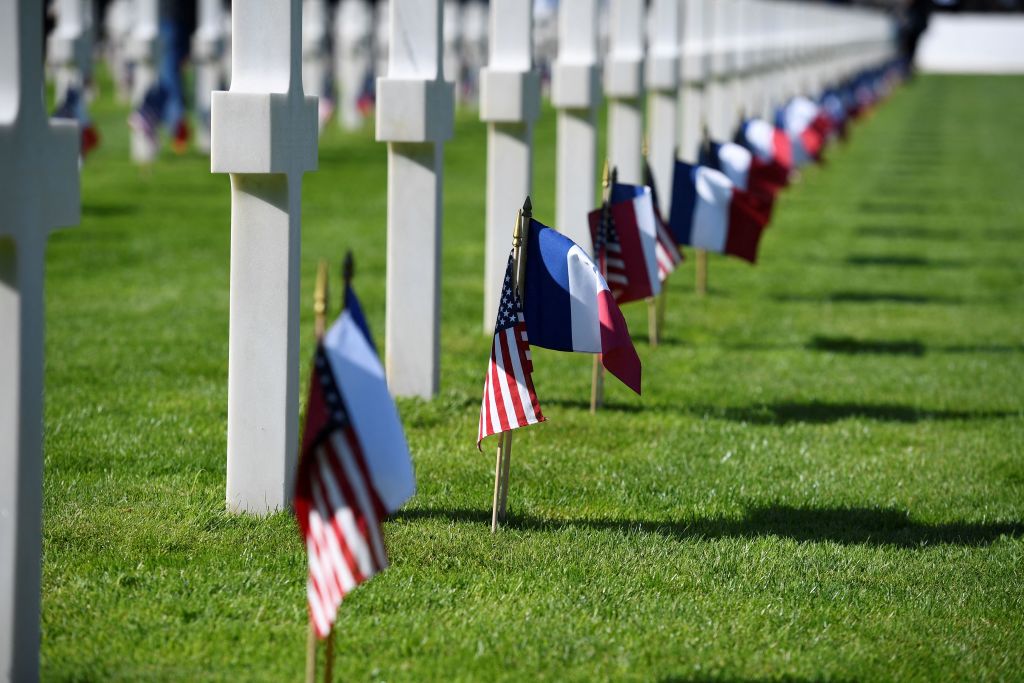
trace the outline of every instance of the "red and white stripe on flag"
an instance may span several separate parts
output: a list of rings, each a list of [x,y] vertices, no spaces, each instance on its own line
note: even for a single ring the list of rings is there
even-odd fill
[[[322,345],[317,351],[308,405],[302,457],[297,478],[294,507],[307,549],[309,566],[307,593],[311,621],[318,636],[323,639],[330,633],[340,604],[347,593],[388,566],[381,526],[386,510],[373,483],[364,453],[340,394]]]
[[[532,380],[533,369],[526,327],[520,300],[512,285],[512,260],[510,256],[506,272],[485,383],[478,428],[477,447],[488,436],[544,421]]]
[[[656,221],[657,233],[656,255],[657,259],[659,281],[664,282],[682,260],[682,255],[676,242],[664,221],[658,216]]]

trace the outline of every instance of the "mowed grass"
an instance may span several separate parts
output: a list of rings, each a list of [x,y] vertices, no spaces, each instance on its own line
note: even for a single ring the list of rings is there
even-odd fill
[[[517,432],[512,464],[509,527],[495,536],[488,527],[495,452],[474,448],[479,401],[490,341],[481,333],[485,128],[465,112],[445,153],[442,389],[435,401],[400,401],[420,491],[385,527],[393,568],[351,594],[340,611],[335,667],[341,680],[1007,680],[1024,678],[1024,171],[1024,79],[928,77],[900,91],[783,197],[756,266],[712,256],[708,297],[693,296],[693,257],[671,281],[664,343],[648,348],[644,305],[626,307],[645,371],[642,399],[609,381],[606,410],[588,415],[590,359],[535,349],[535,385],[549,423]],[[200,155],[166,156],[147,173],[128,164],[125,111],[104,98],[95,108],[105,144],[84,167],[82,225],[53,237],[48,262],[42,675],[47,680],[300,680],[306,637],[305,554],[290,512],[261,519],[224,513],[230,185]],[[322,140],[319,171],[306,176],[303,189],[303,359],[312,351],[312,287],[317,259],[355,251],[357,285],[378,341],[383,336],[386,166],[384,148],[367,133],[344,136],[331,127]],[[535,216],[554,219],[554,116],[546,109],[536,133]]]

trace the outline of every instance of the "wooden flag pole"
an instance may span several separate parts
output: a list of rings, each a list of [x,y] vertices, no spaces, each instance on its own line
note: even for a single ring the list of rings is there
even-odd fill
[[[324,677],[323,679],[324,683],[331,683],[333,676],[333,665],[334,651],[335,629],[333,623],[331,629],[327,637],[325,647]]]
[[[500,434],[496,462],[494,496],[492,507],[492,533],[496,532],[499,526],[506,522],[510,467],[513,439],[513,433],[509,431]],[[513,285],[516,289],[521,303],[525,301],[525,271],[527,251],[525,247],[532,216],[532,202],[528,195],[522,208],[518,211],[513,234]]]
[[[493,534],[497,531],[499,524],[499,506],[502,490],[501,486],[505,453],[504,444],[505,432],[498,434],[499,439],[496,457],[494,488],[492,507],[492,517],[491,530]]]
[[[707,294],[708,272],[708,265],[707,252],[704,250],[695,250],[696,262],[696,277],[695,288],[696,294],[703,296]]]
[[[656,297],[647,297],[648,311],[648,330],[649,344],[651,348],[657,347],[659,340],[659,335],[660,323],[657,306]],[[649,165],[649,138],[646,132],[643,137],[642,148],[642,154],[645,165]],[[654,207],[657,212],[659,207]]]
[[[329,266],[327,260],[319,260],[314,290],[314,333],[318,344],[325,333],[326,327],[326,317],[329,301]],[[315,683],[316,679],[318,640],[314,624],[310,619],[307,639],[305,683]],[[333,653],[333,634],[333,625],[327,641],[325,665],[324,670],[325,681],[330,681],[331,677]],[[352,258],[350,252],[345,264]]]
[[[695,250],[696,261],[695,265],[696,269],[695,291],[698,296],[706,296],[708,287],[708,255],[706,250],[700,249]],[[710,134],[706,120],[702,125],[702,137],[701,148],[704,156],[709,156],[711,151],[710,144]]]
[[[354,276],[354,259],[351,250],[348,250],[343,261],[341,271],[343,286],[343,291],[340,300],[340,311],[344,310],[346,302],[346,295],[351,285],[352,280]]]
[[[596,414],[597,409],[603,404],[604,386],[604,374],[600,354],[596,354],[593,359],[592,382],[590,409],[591,414]],[[609,163],[606,158],[602,174],[602,186],[603,190],[602,207],[602,222],[610,219],[610,198],[612,185],[615,181],[615,171],[610,169]],[[602,277],[607,278],[606,258],[603,261],[605,265],[600,265],[602,261],[600,254],[595,252],[594,257],[599,261]]]
[[[325,334],[328,290],[328,264],[326,260],[319,260],[314,292],[314,312],[315,316],[314,327],[316,339],[319,340]]]
[[[656,313],[658,330],[663,329],[665,315],[667,304],[667,297],[668,291],[667,280],[662,283],[662,288],[657,299],[657,309]]]
[[[306,657],[306,672],[305,679],[306,683],[315,683],[316,678],[317,650],[318,641],[315,626],[310,618],[307,640]]]

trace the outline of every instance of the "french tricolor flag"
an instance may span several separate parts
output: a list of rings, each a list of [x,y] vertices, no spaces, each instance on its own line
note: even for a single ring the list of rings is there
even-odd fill
[[[776,194],[780,188],[776,183],[777,179],[769,168],[758,163],[753,153],[746,148],[736,143],[721,143],[712,142],[702,148],[699,161],[700,165],[720,171],[726,175],[738,189],[747,192],[750,197],[752,206],[758,210],[765,225],[771,220]]]
[[[531,345],[561,351],[601,354],[604,367],[637,393],[641,392],[641,365],[622,314],[605,280],[592,260],[580,246],[560,233],[532,219],[527,240],[524,297],[524,315]]]
[[[742,124],[737,136],[737,142],[752,152],[756,164],[765,169],[764,173],[782,188],[789,184],[789,175],[793,165],[791,144],[785,132],[763,119],[749,119]]]
[[[823,126],[827,126],[827,121],[823,118],[820,107],[807,97],[797,96],[778,111],[778,124],[787,133],[792,145],[794,163],[798,166],[820,161],[825,141]]]
[[[761,214],[753,204],[749,195],[736,187],[724,173],[704,166],[695,166],[676,160],[671,208],[670,224],[677,242],[718,253],[731,254],[755,264],[760,239],[765,223]]]
[[[658,276],[657,241],[657,221],[650,187],[613,183],[611,191],[607,216],[603,207],[588,214],[594,245],[604,244],[603,253],[594,255],[604,259],[605,277],[618,303],[622,304],[655,296],[660,292],[660,280]],[[610,225],[602,225],[602,219],[611,221]],[[600,234],[603,228],[606,234]]]

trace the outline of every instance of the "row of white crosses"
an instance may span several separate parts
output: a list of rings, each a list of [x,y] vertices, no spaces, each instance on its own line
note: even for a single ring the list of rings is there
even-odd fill
[[[43,29],[42,3],[37,0],[9,0],[0,3],[0,680],[28,681],[37,679],[40,636],[43,466],[42,440],[43,432],[44,305],[43,286],[46,242],[50,230],[78,223],[80,214],[78,165],[79,133],[75,121],[49,120],[44,106],[41,37]]]
[[[302,91],[302,1],[234,0],[231,88],[212,96],[211,170],[230,175],[232,202],[226,504],[231,511],[265,514],[290,503],[298,446],[299,263],[302,174],[317,167],[317,102]],[[38,676],[42,482],[43,278],[46,237],[51,229],[79,221],[78,132],[74,122],[48,121],[42,99],[41,4],[35,0],[0,2],[0,381],[0,677],[28,681]],[[431,397],[439,385],[441,200],[443,143],[452,133],[454,87],[443,76],[443,16],[441,0],[392,0],[387,75],[378,82],[377,137],[388,145],[388,207],[386,361],[389,384],[397,395]],[[606,76],[619,113],[613,117],[611,138],[639,143],[634,109],[642,93],[640,64],[645,64],[651,99],[652,148],[675,135],[686,144],[692,91],[707,88],[709,40],[693,60],[687,23],[713,3],[732,1],[758,7],[759,15],[777,13],[754,56],[725,62],[744,65],[743,78],[761,77],[758,99],[771,103],[882,61],[892,51],[886,22],[870,12],[817,7],[808,15],[780,2],[736,0],[657,0],[650,5],[655,29],[650,51],[637,52],[637,27],[645,21],[629,0],[620,0],[611,9],[624,19],[610,37],[614,64],[624,64],[628,77]],[[532,124],[537,115],[538,79],[533,68],[529,6],[517,0],[493,0],[491,21],[496,30],[483,80],[482,115],[489,125],[488,274],[507,252],[514,211],[530,187]],[[595,205],[596,109],[602,94],[597,60],[597,0],[561,0],[560,41],[551,96],[558,111],[558,175],[556,225],[585,246],[590,244],[584,216]],[[152,22],[135,26],[136,55],[145,63],[155,31],[155,9]],[[672,88],[678,83],[677,127],[670,125]],[[635,152],[623,144],[619,164],[632,163]],[[655,173],[667,174],[671,157],[660,157]],[[136,0],[137,8],[155,5],[151,0]],[[492,282],[488,306],[498,299]],[[683,44],[673,48],[673,28]]]
[[[52,72],[55,85],[55,101],[63,102],[69,89],[82,90],[91,72],[92,28],[92,0],[57,0],[54,5],[56,22],[54,30],[47,38],[47,61]]]
[[[139,107],[150,90],[158,81],[159,38],[159,0],[134,0],[133,5],[134,12],[132,29],[126,45],[128,58],[132,65],[132,86],[131,101],[134,108]],[[137,163],[149,163],[156,157],[158,150],[153,140],[136,126],[131,132],[130,143],[131,159]]]

